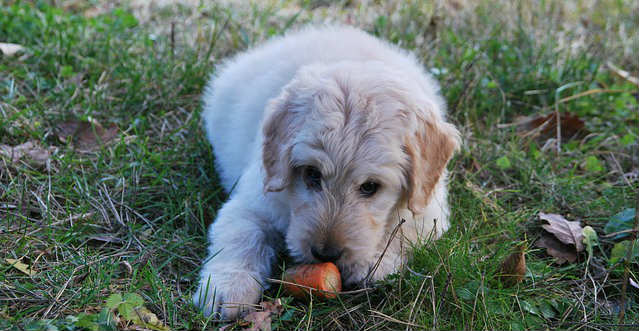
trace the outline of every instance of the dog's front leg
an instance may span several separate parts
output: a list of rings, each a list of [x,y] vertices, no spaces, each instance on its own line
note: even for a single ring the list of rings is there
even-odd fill
[[[217,312],[222,319],[234,319],[257,303],[265,286],[264,281],[270,274],[272,264],[276,255],[276,250],[273,243],[274,236],[265,220],[261,219],[258,213],[250,208],[245,196],[236,195],[221,208],[215,221],[209,228],[209,255],[201,271],[199,288],[194,295],[193,301],[195,305],[200,307],[206,316]]]

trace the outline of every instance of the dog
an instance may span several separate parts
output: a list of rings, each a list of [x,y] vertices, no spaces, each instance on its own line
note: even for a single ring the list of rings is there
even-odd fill
[[[410,53],[355,28],[343,26],[320,26],[307,28],[278,37],[236,56],[217,69],[203,93],[203,123],[213,149],[222,186],[230,194],[209,229],[209,255],[201,270],[199,286],[192,300],[207,316],[214,314],[223,319],[236,319],[260,300],[278,253],[285,250],[298,263],[334,262],[340,270],[344,285],[353,287],[376,281],[399,270],[406,261],[410,247],[441,236],[449,227],[449,207],[447,201],[447,164],[460,145],[460,136],[455,126],[445,120],[445,105],[437,84]]]

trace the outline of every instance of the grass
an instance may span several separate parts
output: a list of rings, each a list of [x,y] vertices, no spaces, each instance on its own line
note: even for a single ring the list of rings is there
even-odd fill
[[[637,205],[639,144],[637,87],[613,74],[605,63],[610,62],[638,76],[637,3],[618,0],[563,2],[525,0],[480,2],[463,1],[433,2],[291,1],[211,5],[187,1],[162,7],[132,2],[67,1],[56,7],[46,1],[9,1],[0,8],[0,41],[25,45],[26,52],[0,58],[0,144],[14,146],[31,141],[52,151],[44,165],[0,155],[0,328],[37,329],[52,324],[61,329],[80,329],[77,318],[98,318],[107,298],[114,293],[138,293],[148,308],[174,330],[211,329],[224,325],[202,317],[189,302],[206,248],[206,228],[225,199],[213,168],[213,155],[201,129],[199,95],[208,76],[222,59],[283,31],[311,22],[329,21],[350,22],[415,52],[441,83],[452,121],[462,129],[465,146],[451,164],[452,229],[433,245],[417,248],[407,271],[390,277],[370,292],[343,297],[337,302],[293,302],[276,288],[266,292],[266,299],[282,297],[286,311],[273,319],[273,330],[544,329],[632,329],[639,324],[638,288],[623,287],[625,269],[633,280],[639,280],[639,259],[611,266],[612,247],[619,241],[605,235],[603,228],[613,214]],[[534,244],[542,232],[538,212],[553,212],[595,228],[600,240],[589,263],[583,253],[577,262],[559,265]],[[554,137],[523,138],[517,126],[499,126],[520,117],[555,112],[575,114],[584,121],[587,135],[562,139],[559,152]],[[89,120],[119,129],[117,139],[84,152],[57,137],[64,123]],[[527,243],[527,271],[523,282],[507,289],[498,280],[500,264],[519,243]],[[38,273],[31,277],[10,266],[4,258],[21,259]],[[606,91],[581,96],[597,89]]]

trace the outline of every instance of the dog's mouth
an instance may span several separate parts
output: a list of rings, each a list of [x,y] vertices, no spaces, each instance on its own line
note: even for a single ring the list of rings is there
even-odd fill
[[[343,290],[354,290],[366,287],[367,280],[367,276],[372,266],[365,266],[360,263],[350,263],[346,261],[346,257],[343,257],[338,260],[333,262],[337,267],[340,273]],[[289,254],[297,264],[313,264],[322,263],[322,261],[316,259],[310,254],[307,255],[303,254],[293,254],[293,251],[289,250]]]
[[[367,277],[369,272],[364,272],[361,265],[356,264],[348,265],[337,263],[337,266],[340,272],[344,291],[345,290],[353,290],[362,288],[366,287],[369,280]],[[365,271],[369,270],[367,267]]]

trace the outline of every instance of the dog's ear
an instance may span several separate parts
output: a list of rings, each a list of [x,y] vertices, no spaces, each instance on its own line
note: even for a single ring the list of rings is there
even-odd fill
[[[296,116],[293,112],[287,91],[284,91],[280,96],[270,101],[266,110],[267,115],[262,128],[263,139],[262,160],[265,171],[264,186],[264,192],[274,192],[283,190],[289,183],[291,174],[290,163],[290,154],[293,136],[297,131],[299,123],[295,123]]]
[[[459,132],[453,125],[438,119],[418,119],[418,128],[415,133],[406,139],[405,150],[409,158],[408,181],[407,207],[412,212],[417,214],[421,213],[428,204],[437,183],[442,175],[446,170],[446,165],[460,145]]]

